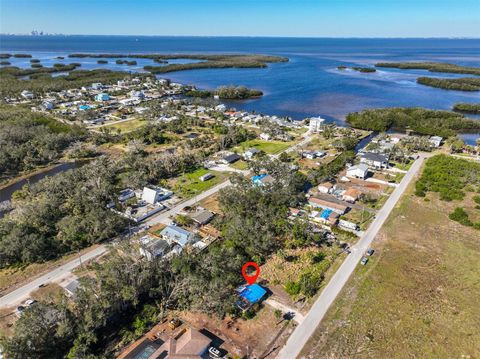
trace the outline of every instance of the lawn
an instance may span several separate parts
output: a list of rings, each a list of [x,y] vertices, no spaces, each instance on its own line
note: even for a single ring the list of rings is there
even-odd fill
[[[184,198],[189,198],[193,196],[197,195],[222,182],[227,178],[228,174],[221,172],[200,168],[193,172],[187,173],[170,181],[169,182],[169,187],[171,187],[174,192]],[[209,173],[214,174],[214,177],[206,181],[201,181],[199,178],[203,175]]]
[[[119,129],[121,133],[127,133],[132,131],[143,126],[148,123],[144,120],[138,119],[132,119],[132,120],[111,124],[105,126],[103,127],[109,128],[115,130]]]
[[[276,154],[287,149],[288,147],[292,146],[293,142],[270,141],[256,140],[250,140],[242,143],[234,149],[238,151],[244,152],[250,148],[256,148],[268,154]]]
[[[373,245],[376,251],[367,265],[358,267],[301,354],[307,358],[480,358],[480,310],[477,303],[480,293],[480,243],[477,231],[449,220],[448,215],[456,204],[440,201],[437,194],[428,194],[428,200],[413,196],[413,184],[390,216]]]
[[[230,164],[230,167],[241,170],[248,170],[248,164],[247,162],[243,160],[238,160],[240,161],[237,161],[232,164]]]

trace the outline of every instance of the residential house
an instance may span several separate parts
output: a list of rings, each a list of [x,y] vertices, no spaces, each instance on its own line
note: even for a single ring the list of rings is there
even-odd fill
[[[223,157],[222,162],[226,164],[234,163],[235,162],[239,160],[240,160],[241,157],[237,154],[233,153],[234,154],[230,154]]]
[[[214,218],[215,214],[207,210],[202,210],[197,212],[191,216],[192,220],[198,225],[202,226],[207,224]]]
[[[172,225],[169,225],[163,229],[160,233],[163,239],[164,239],[170,244],[176,243],[183,247],[188,244],[193,242],[195,239],[195,234],[184,229],[180,227]]]
[[[211,173],[207,173],[203,175],[198,178],[203,182],[204,182],[214,177],[215,176]]]
[[[261,151],[259,149],[255,148],[251,148],[246,151],[245,151],[244,155],[243,155],[245,159],[250,160],[251,160],[257,155],[261,153]]]
[[[195,329],[191,328],[183,328],[180,332],[170,336],[164,333],[160,333],[157,328],[155,333],[150,332],[127,348],[124,352],[119,355],[117,359],[201,359],[206,357],[208,349],[211,343],[211,339]]]
[[[322,127],[325,121],[326,120],[320,117],[315,117],[317,118],[310,118],[309,129],[312,132],[319,132],[323,130]]]
[[[100,93],[95,96],[95,101],[99,102],[108,101],[110,100],[110,98],[108,94],[106,93]]]
[[[170,244],[166,240],[159,238],[152,237],[147,235],[141,238],[140,241],[141,245],[139,250],[141,255],[142,255],[149,260],[165,255],[170,247]]]
[[[99,90],[103,89],[103,85],[100,83],[92,83],[91,88],[94,90]]]
[[[349,207],[339,203],[329,201],[314,197],[310,197],[308,201],[309,205],[315,208],[331,209],[333,211],[341,215],[342,215],[347,211]]]
[[[71,298],[75,298],[77,291],[80,285],[79,281],[76,279],[71,281],[64,287],[64,291],[65,290],[67,296]]]
[[[362,193],[358,190],[354,188],[349,188],[343,193],[342,198],[344,201],[352,203],[355,203],[358,199],[361,194]]]
[[[142,195],[142,200],[143,200],[147,203],[152,205],[163,200],[167,199],[173,195],[173,192],[170,191],[164,188],[159,187],[155,186],[150,186],[152,187],[144,187]]]
[[[436,148],[440,147],[443,140],[443,138],[439,136],[431,136],[429,140],[432,146],[432,147]]]
[[[132,90],[130,93],[131,98],[138,100],[140,100],[145,98],[145,95],[143,91]]]
[[[271,139],[271,135],[267,133],[262,133],[258,136],[263,140],[266,140],[267,141]]]
[[[262,174],[254,176],[253,175],[252,180],[253,184],[257,185],[262,186],[269,184],[271,184],[275,182],[275,180],[271,175],[267,174]]]
[[[261,301],[261,300],[266,294],[266,290],[256,283],[251,285],[243,285],[236,289],[239,296],[239,300],[235,303],[241,310],[246,311],[255,304]]]
[[[334,190],[334,186],[332,183],[328,182],[324,182],[318,186],[318,191],[321,193],[326,194],[330,193]]]
[[[30,100],[34,98],[34,96],[33,92],[27,90],[23,90],[21,93],[21,96],[25,99]]]
[[[384,169],[389,167],[389,159],[388,155],[384,154],[375,153],[369,152],[362,152],[364,153],[360,153],[360,159],[361,163],[365,163],[366,164],[370,167],[372,167],[376,169]]]
[[[128,188],[120,191],[118,197],[118,201],[123,202],[124,202],[131,198],[135,197],[135,191],[129,188]]]
[[[362,163],[362,164],[357,165],[349,167],[346,174],[349,177],[364,179],[367,177],[368,173],[368,165]]]
[[[355,223],[348,221],[340,219],[338,223],[338,226],[344,229],[349,230],[357,231],[359,228],[359,226]]]
[[[215,109],[217,111],[221,112],[225,112],[227,108],[224,104],[220,104],[216,106]]]

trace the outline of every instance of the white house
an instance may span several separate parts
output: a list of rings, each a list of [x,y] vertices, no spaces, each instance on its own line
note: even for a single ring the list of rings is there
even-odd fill
[[[258,136],[262,139],[267,141],[271,139],[271,135],[267,133],[262,133]]]
[[[367,177],[368,173],[368,166],[365,164],[358,164],[360,165],[351,166],[351,167],[347,169],[347,174],[346,172],[347,177],[352,177],[357,178],[364,179]]]
[[[130,93],[131,98],[138,99],[144,99],[145,97],[145,95],[143,91],[132,90]]]
[[[198,178],[203,182],[204,182],[214,177],[215,176],[211,173],[207,173],[203,175]]]
[[[320,184],[318,187],[318,191],[321,193],[326,194],[330,193],[334,190],[334,186],[333,184],[329,182],[327,182]]]
[[[29,100],[34,98],[34,94],[30,91],[26,90],[24,90],[21,92],[21,96],[25,99]]]
[[[151,204],[155,204],[160,201],[164,200],[172,196],[173,194],[174,193],[166,189],[159,187],[144,187],[142,195],[142,200],[143,200],[147,203]]]
[[[224,104],[220,104],[216,106],[215,109],[217,111],[221,112],[225,112],[227,108]]]
[[[259,154],[261,151],[256,148],[251,148],[244,152],[244,158],[248,160],[252,160],[255,156]]]
[[[320,117],[313,117],[315,118],[310,118],[309,129],[312,132],[318,132],[322,131],[322,127],[325,121],[326,120]]]
[[[432,146],[433,147],[437,148],[441,145],[443,138],[439,136],[431,136],[429,140]]]
[[[389,166],[389,159],[388,155],[370,152],[364,152],[360,154],[360,159],[361,163],[364,163],[371,167],[375,168],[376,169],[381,169],[388,168]]]

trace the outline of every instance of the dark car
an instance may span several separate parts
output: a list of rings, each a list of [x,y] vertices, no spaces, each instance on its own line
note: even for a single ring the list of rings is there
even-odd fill
[[[371,249],[370,249],[365,253],[369,256],[372,256],[374,254],[375,250]]]

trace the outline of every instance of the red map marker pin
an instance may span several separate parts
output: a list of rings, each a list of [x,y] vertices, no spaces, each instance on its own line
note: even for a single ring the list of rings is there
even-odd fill
[[[242,268],[242,274],[248,284],[252,285],[256,280],[258,277],[260,273],[260,269],[258,265],[254,262],[248,262],[244,264]],[[246,272],[248,267],[252,267],[255,268],[256,272],[254,274],[250,275],[246,274],[248,273]]]

